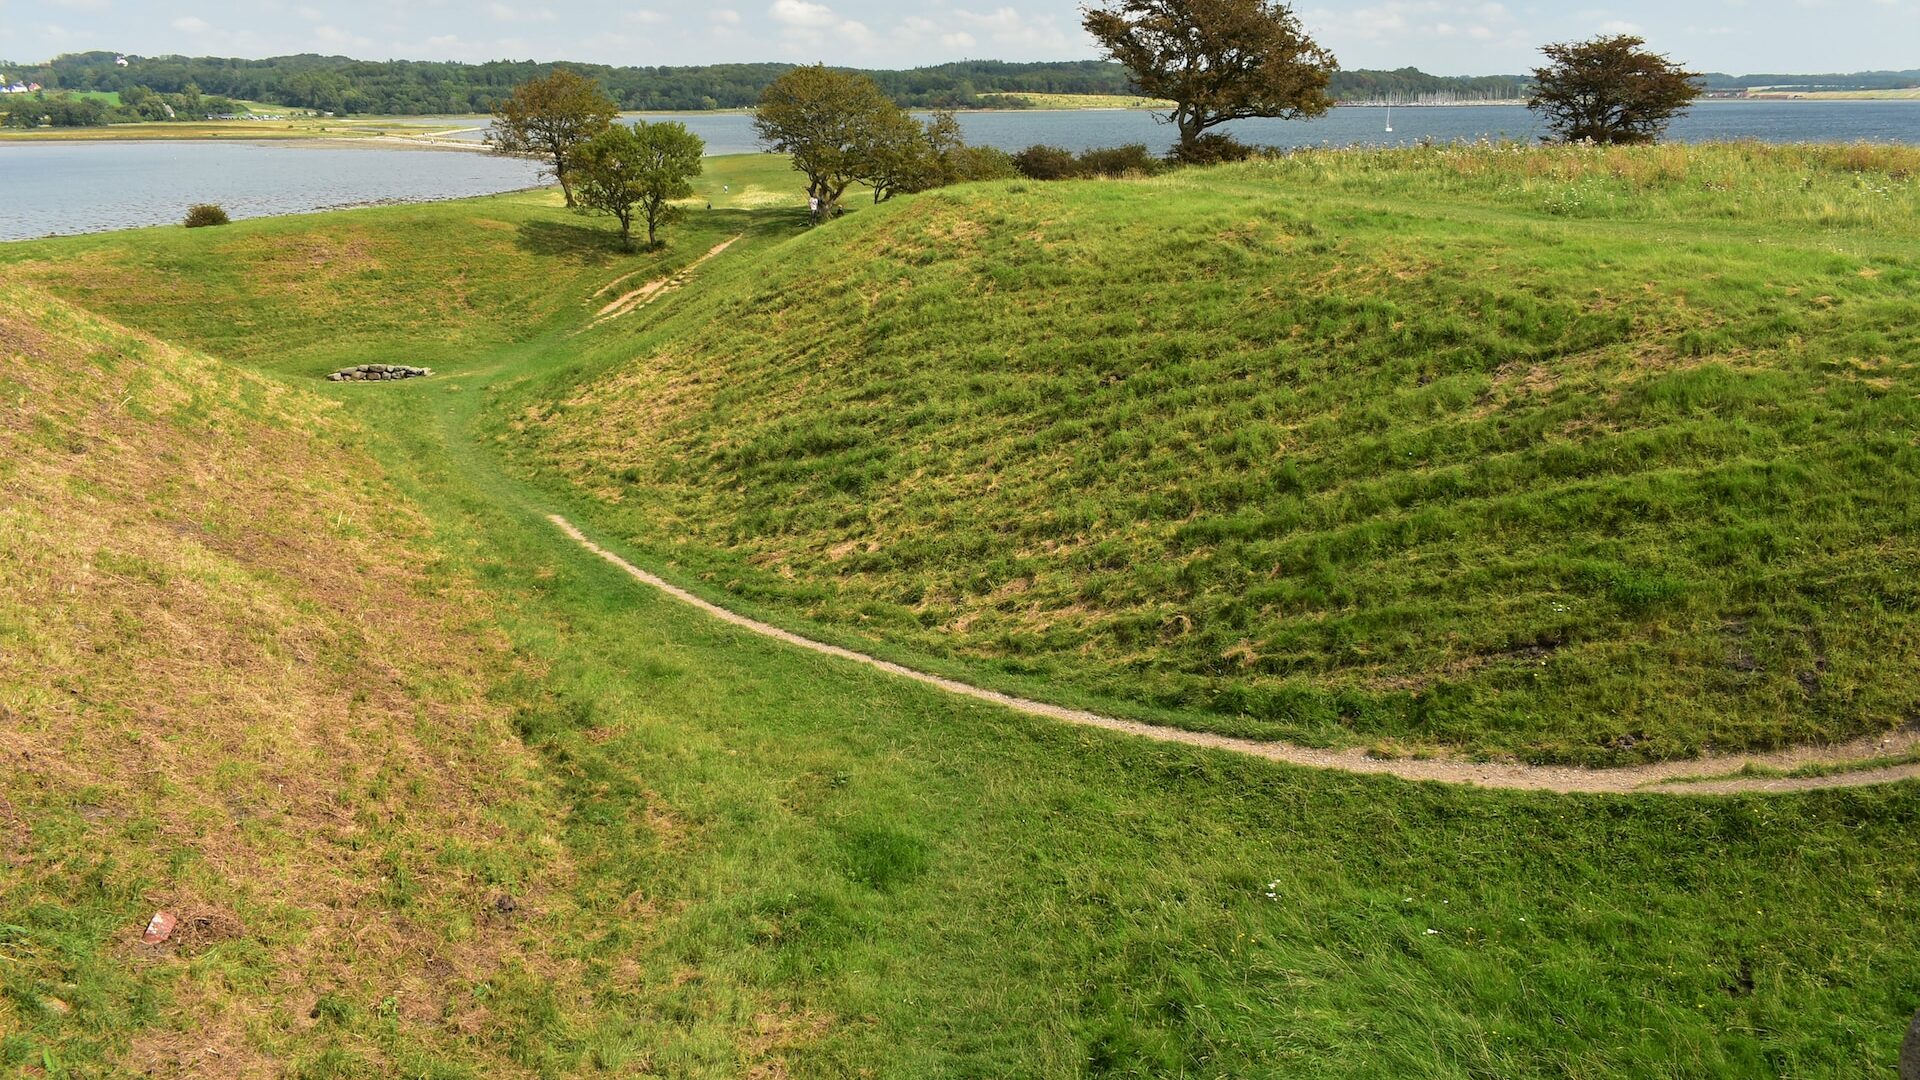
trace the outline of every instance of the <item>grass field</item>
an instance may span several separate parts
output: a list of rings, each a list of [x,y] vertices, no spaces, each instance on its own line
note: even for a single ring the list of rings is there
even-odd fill
[[[811,231],[792,202],[696,212],[657,254],[617,253],[605,229],[534,195],[4,245],[12,285],[0,297],[0,530],[0,702],[14,712],[0,762],[8,875],[0,879],[0,1063],[27,1074],[278,1072],[298,1076],[796,1076],[1592,1077],[1885,1076],[1920,992],[1920,787],[1764,799],[1594,798],[1489,793],[1320,774],[1033,721],[752,638],[639,589],[559,536],[540,515],[562,510],[605,535],[636,528],[631,503],[503,459],[505,426],[558,379],[583,393],[635,373],[617,358],[696,349],[745,390],[763,385],[717,358],[780,296],[791,302],[795,350],[856,362],[814,308],[876,296],[875,318],[913,329],[862,276],[817,294],[788,265],[866,261],[909,276],[970,213],[983,223],[972,244],[1041,229],[1060,267],[1096,263],[1133,299],[1098,222],[1139,193],[1194,200],[1218,232],[1255,217],[1254,188],[1295,214],[1306,178],[1245,172],[1199,182],[970,189],[868,210]],[[1428,217],[1378,211],[1409,226],[1460,214],[1565,226],[1518,189],[1496,199],[1436,168]],[[584,333],[611,282],[659,279],[733,235],[743,239],[653,306]],[[223,936],[148,953],[129,940],[158,904],[191,902]],[[312,378],[335,365],[400,356],[426,358],[442,375],[405,384],[337,387]],[[1322,198],[1354,201],[1342,228],[1394,181],[1311,160]],[[704,184],[775,192],[784,178],[760,158],[715,163]],[[222,359],[214,362],[70,311],[36,288]],[[149,769],[128,773],[116,759],[158,744]],[[1839,229],[1832,246],[1898,243]],[[1233,283],[1231,240],[1212,280]],[[999,345],[986,322],[976,366]],[[1014,288],[985,273],[968,290]]]
[[[503,431],[527,466],[570,478],[650,560],[745,604],[1018,689],[1131,710],[1228,733],[1414,750],[1446,745],[1544,760],[1621,761],[1839,738],[1913,723],[1920,705],[1908,675],[1920,653],[1914,516],[1920,369],[1912,335],[1920,161],[1911,149],[1776,150],[1739,146],[1626,152],[1492,148],[1316,155],[1139,183],[973,187],[887,207],[709,274],[699,296],[642,325],[584,342],[577,362],[516,392]]]

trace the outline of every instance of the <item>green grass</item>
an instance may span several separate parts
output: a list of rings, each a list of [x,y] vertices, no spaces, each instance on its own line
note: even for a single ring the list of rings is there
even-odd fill
[[[1781,800],[1571,799],[1486,794],[1322,775],[1088,733],[954,700],[752,638],[657,597],[573,550],[534,513],[550,498],[499,475],[461,433],[485,407],[480,374],[456,392],[426,384],[362,403],[375,429],[409,434],[389,455],[455,545],[474,551],[511,634],[550,670],[542,721],[522,728],[553,764],[579,810],[567,837],[588,896],[606,906],[638,889],[651,910],[672,912],[640,940],[616,930],[554,946],[588,966],[638,963],[643,986],[699,977],[664,1000],[667,1013],[716,1021],[742,986],[817,1021],[819,1034],[782,1054],[795,1075],[1003,1076],[1662,1076],[1861,1072],[1892,1054],[1919,944],[1902,913],[1920,861],[1909,818],[1920,806],[1914,787]],[[611,1014],[547,1034],[560,1061],[631,1027]],[[622,826],[665,807],[682,834],[662,851]],[[653,1063],[669,1075],[717,1067],[675,1041]]]
[[[1540,760],[1618,762],[1843,738],[1911,723],[1920,705],[1907,674],[1920,654],[1915,576],[1920,423],[1915,152],[1896,148],[1772,149],[1730,146],[1619,151],[1489,148],[1317,154],[1141,182],[989,185],[896,202],[706,275],[699,294],[639,326],[586,340],[573,363],[512,393],[503,428],[524,468],[567,479],[600,504],[593,518],[684,578],[779,620],[1014,689],[1239,734],[1345,745],[1449,746]]]
[[[760,307],[787,312],[793,354],[855,363],[816,306],[846,314],[868,279],[816,294],[788,265],[916,259],[953,217],[988,224],[981,244],[1029,216],[1072,228],[1147,191],[1161,204],[1190,198],[1229,226],[1244,219],[1231,172],[1209,185],[987,189],[919,199],[808,232],[793,209],[718,210],[671,233],[668,251],[576,266],[574,255],[476,237],[583,223],[548,204],[517,197],[240,224],[196,250],[167,229],[0,248],[27,275],[168,339],[191,341],[327,396],[384,475],[369,495],[423,528],[438,592],[476,591],[487,617],[469,632],[512,649],[479,715],[504,715],[536,771],[494,789],[516,841],[488,853],[416,836],[365,883],[382,907],[421,896],[428,936],[486,923],[492,880],[545,875],[515,934],[522,962],[457,984],[468,1025],[410,1011],[405,981],[425,955],[357,966],[338,986],[288,986],[265,958],[226,954],[128,976],[113,935],[147,914],[138,892],[172,885],[165,861],[137,881],[115,866],[37,856],[29,892],[2,896],[0,941],[0,1063],[102,1074],[148,1031],[253,1015],[237,1047],[295,1075],[1043,1076],[1588,1077],[1883,1076],[1920,994],[1920,785],[1764,799],[1601,798],[1491,793],[1317,773],[1031,720],[747,635],[649,592],[564,540],[540,515],[563,510],[602,534],[639,517],[502,459],[497,437],[558,377],[593,388],[618,357],[699,348],[715,378],[740,372],[684,330],[697,322],[719,343],[770,331]],[[375,335],[353,336],[353,317],[403,333],[421,318],[458,343],[428,381],[334,387],[312,374],[377,352]],[[740,232],[748,238],[642,313],[577,336],[596,306],[581,292],[627,272],[648,280]],[[417,240],[381,250],[382,278],[337,275],[323,291],[282,287],[323,239],[389,233]],[[32,808],[30,853],[108,850],[80,792]],[[415,281],[459,268],[519,304],[443,303]],[[402,786],[384,794],[398,821],[433,808]],[[255,320],[242,332],[203,312],[211,302]],[[1097,228],[1056,261],[1096,258]],[[911,343],[931,333],[875,303]],[[226,752],[223,776],[248,773],[245,746]],[[817,362],[802,393],[843,377]],[[125,265],[139,290],[97,284]],[[366,544],[398,526],[366,521]],[[635,559],[659,548],[613,542]]]

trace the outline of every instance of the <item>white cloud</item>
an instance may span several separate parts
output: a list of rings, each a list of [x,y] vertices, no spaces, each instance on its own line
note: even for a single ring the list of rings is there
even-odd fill
[[[1053,16],[1029,16],[1011,7],[1001,7],[989,12],[979,12],[957,9],[952,12],[953,17],[969,31],[977,31],[996,44],[1026,49],[1064,49],[1083,42],[1083,35],[1077,31],[1069,35]]]
[[[555,21],[558,17],[551,9],[543,8],[520,9],[496,0],[488,5],[488,14],[494,21],[510,23],[546,23]]]
[[[822,4],[813,3],[808,0],[774,0],[767,12],[773,20],[787,26],[809,28],[821,28],[833,26],[838,20],[830,8]]]

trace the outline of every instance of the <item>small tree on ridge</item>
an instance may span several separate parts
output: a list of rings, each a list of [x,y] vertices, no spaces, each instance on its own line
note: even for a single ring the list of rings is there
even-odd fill
[[[787,71],[764,90],[754,115],[754,125],[761,141],[772,151],[790,154],[796,168],[807,177],[809,196],[818,200],[819,218],[835,216],[845,190],[872,170],[876,144],[905,133],[900,123],[902,112],[868,75],[835,71],[818,64]]]
[[[1581,42],[1550,44],[1541,49],[1551,63],[1532,72],[1537,86],[1527,106],[1543,116],[1554,138],[1567,142],[1589,141],[1613,144],[1652,143],[1663,133],[1673,118],[1684,112],[1701,92],[1700,77],[1663,56],[1643,49],[1644,39],[1630,35],[1612,35]]]
[[[631,229],[636,216],[646,224],[649,247],[658,244],[657,231],[675,217],[678,209],[671,201],[692,196],[691,178],[702,172],[705,142],[678,122],[641,123],[632,128],[616,124],[579,148],[575,162],[581,208],[611,213],[619,223],[622,246],[631,248]]]

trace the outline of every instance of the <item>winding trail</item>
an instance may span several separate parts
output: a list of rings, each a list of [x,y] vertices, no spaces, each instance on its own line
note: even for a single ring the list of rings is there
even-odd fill
[[[1163,742],[1235,752],[1301,767],[1486,788],[1561,793],[1617,794],[1653,792],[1694,796],[1792,792],[1876,785],[1920,778],[1920,761],[1805,777],[1731,776],[1749,765],[1772,770],[1791,770],[1809,766],[1845,767],[1852,764],[1906,755],[1920,749],[1920,729],[1911,728],[1828,747],[1806,747],[1766,753],[1724,755],[1607,769],[1536,765],[1510,761],[1476,762],[1457,758],[1377,759],[1361,749],[1332,750],[1222,736],[1126,720],[1040,702],[982,688],[811,639],[723,608],[640,568],[592,541],[565,517],[552,513],[548,519],[575,542],[635,579],[727,623],[800,648],[863,665],[947,691],[1036,716]]]

